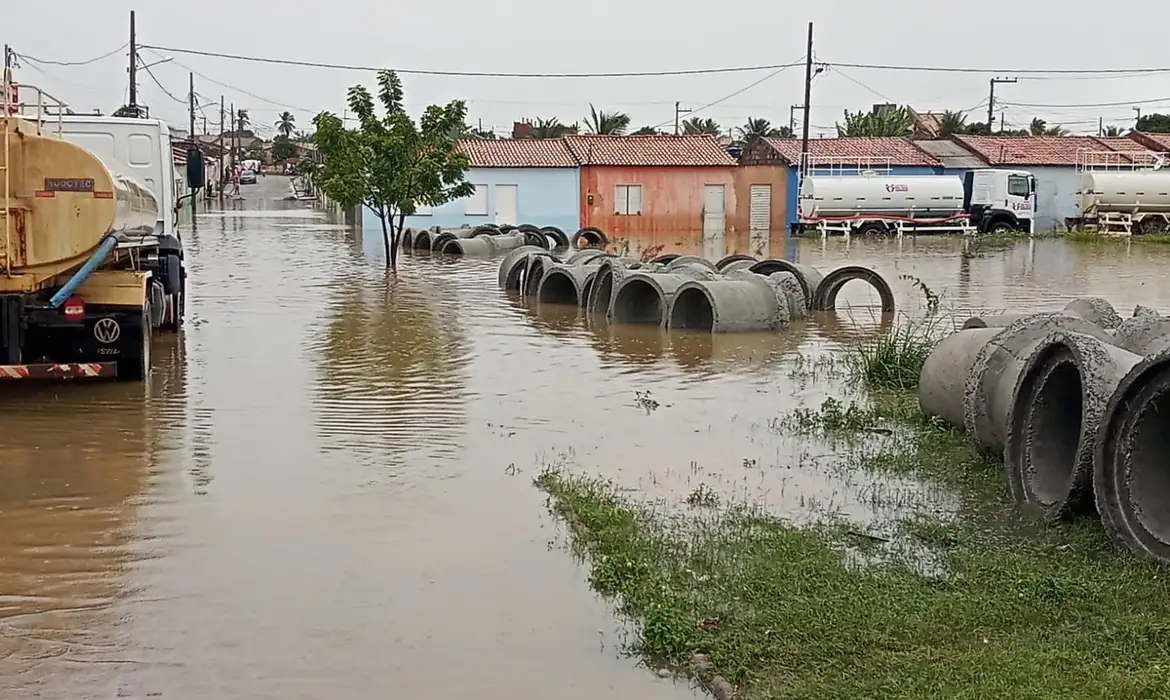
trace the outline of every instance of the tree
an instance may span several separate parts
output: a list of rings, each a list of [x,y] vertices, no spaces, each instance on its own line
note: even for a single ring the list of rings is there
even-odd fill
[[[1114,126],[1108,126],[1104,128],[1102,136],[1110,138],[1118,138],[1124,136],[1124,132],[1120,127]]]
[[[292,142],[288,136],[281,134],[274,138],[271,153],[273,161],[284,161],[297,156],[299,151],[295,144]]]
[[[247,109],[238,109],[236,121],[237,125],[236,127],[243,136],[245,128],[251,124]]]
[[[316,130],[314,141],[323,160],[315,182],[323,192],[343,207],[366,206],[377,216],[382,229],[387,266],[396,270],[399,242],[405,218],[416,213],[418,205],[436,206],[474,194],[474,186],[463,177],[470,164],[450,134],[466,122],[467,110],[465,101],[457,100],[442,106],[430,105],[417,123],[405,112],[403,84],[394,71],[384,70],[378,72],[378,100],[386,114],[380,117],[376,112],[374,98],[363,85],[354,85],[348,91],[348,107],[357,116],[359,127],[348,130],[340,118],[329,112],[322,112],[313,119]]]
[[[1170,114],[1154,113],[1143,115],[1136,121],[1135,130],[1140,132],[1157,133],[1170,133]]]
[[[722,131],[720,126],[714,119],[710,118],[693,117],[682,122],[683,129],[683,133],[687,135],[720,135]]]
[[[531,138],[536,139],[548,139],[559,138],[569,134],[576,134],[578,129],[577,125],[567,125],[560,123],[558,118],[554,117],[549,119],[537,118],[532,127],[532,133]]]
[[[596,110],[594,106],[590,103],[590,115],[585,119],[586,126],[592,134],[621,136],[626,134],[630,124],[630,117],[626,114],[618,112],[609,113]]]
[[[300,130],[296,130],[291,137],[292,141],[296,143],[312,143],[313,135],[309,133]]]
[[[1029,125],[1028,134],[1034,136],[1062,136],[1066,134],[1066,130],[1059,125],[1048,127],[1047,123],[1044,119],[1038,118],[1034,118]]]
[[[743,127],[737,127],[739,143],[742,147],[747,148],[760,138],[792,138],[794,134],[789,126],[776,127],[772,126],[769,120],[762,118],[749,118]]]
[[[913,133],[913,120],[905,107],[884,107],[872,109],[869,113],[863,112],[851,113],[846,109],[844,113],[844,125],[837,123],[838,137],[907,137]]]
[[[651,126],[646,125],[640,128],[631,134],[637,136],[648,135],[661,135],[664,133],[659,130]]]
[[[944,112],[939,120],[939,127],[937,136],[940,138],[948,138],[954,135],[967,133],[968,124],[966,123],[967,116],[961,112],[956,112],[948,110]]]
[[[287,138],[291,137],[295,129],[295,117],[290,111],[283,111],[274,124],[279,134]]]

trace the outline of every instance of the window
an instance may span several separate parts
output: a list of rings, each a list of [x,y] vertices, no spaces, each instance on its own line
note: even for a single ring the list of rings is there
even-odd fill
[[[615,214],[629,216],[642,214],[642,185],[622,185],[620,184],[615,186]]]
[[[1031,193],[1028,178],[1029,177],[1021,175],[1009,175],[1007,185],[1008,194],[1012,196],[1028,197]]]
[[[475,190],[473,194],[468,197],[465,211],[466,215],[480,216],[484,216],[488,215],[488,184],[474,184]]]

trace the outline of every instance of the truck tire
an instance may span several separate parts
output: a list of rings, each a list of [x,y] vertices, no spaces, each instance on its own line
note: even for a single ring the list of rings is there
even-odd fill
[[[884,223],[871,221],[860,224],[855,231],[855,235],[865,236],[868,235],[889,235],[889,228]]]
[[[1005,235],[1011,233],[1014,229],[1012,223],[1006,220],[1000,219],[991,223],[988,228],[988,233],[991,235]]]
[[[120,348],[121,352],[117,360],[117,381],[143,381],[149,376],[151,365],[152,328],[151,328],[149,307],[144,305],[135,324],[130,314],[117,317],[122,329]]]

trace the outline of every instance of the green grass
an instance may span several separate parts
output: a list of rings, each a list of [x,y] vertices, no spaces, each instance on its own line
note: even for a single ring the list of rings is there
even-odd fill
[[[803,432],[852,433],[892,424],[900,428],[879,451],[842,453],[842,467],[917,477],[958,492],[962,506],[957,514],[919,512],[867,534],[842,521],[802,528],[756,509],[710,500],[703,509],[647,504],[601,480],[554,470],[543,472],[536,482],[549,496],[549,508],[569,525],[570,543],[587,563],[591,585],[633,623],[630,650],[650,664],[708,684],[717,677],[729,679],[742,699],[1013,698],[1042,700],[1165,698],[1170,683],[1170,571],[1149,561],[1117,552],[1094,521],[1053,524],[1017,510],[1007,499],[1000,460],[978,452],[962,434],[920,414],[913,392],[922,363],[922,335],[895,334],[858,352],[856,368],[872,391],[868,399],[848,404],[831,401],[791,423]]]
[[[1070,242],[1091,244],[1110,243],[1121,243],[1128,242],[1157,245],[1163,245],[1170,244],[1170,235],[1160,234],[1125,236],[1111,235],[1095,231],[1076,230],[1062,235],[1063,239]]]
[[[853,368],[867,387],[881,391],[904,391],[916,389],[922,368],[938,337],[940,328],[937,323],[916,323],[906,322],[871,340],[863,341],[854,347],[848,357]]]

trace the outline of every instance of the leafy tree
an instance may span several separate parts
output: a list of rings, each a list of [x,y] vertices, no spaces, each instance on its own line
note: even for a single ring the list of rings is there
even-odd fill
[[[313,135],[309,133],[299,130],[295,130],[291,137],[292,141],[296,143],[312,143]]]
[[[1155,133],[1170,133],[1170,114],[1154,113],[1143,115],[1136,121],[1135,130],[1142,132]]]
[[[692,117],[682,122],[683,133],[687,135],[720,135],[722,131],[720,126],[714,119],[710,118]]]
[[[1034,118],[1029,125],[1028,134],[1035,136],[1062,136],[1067,133],[1065,129],[1058,125],[1049,127],[1044,119],[1038,118]]]
[[[976,122],[968,124],[961,133],[969,135],[984,136],[988,136],[992,135],[991,129],[987,123],[983,122]]]
[[[322,112],[313,119],[316,127],[315,142],[323,161],[316,183],[324,193],[344,207],[363,205],[371,210],[380,220],[388,268],[396,269],[399,241],[406,216],[415,214],[418,205],[437,206],[474,193],[474,186],[463,177],[470,163],[449,135],[466,121],[467,109],[464,101],[456,100],[442,106],[430,105],[417,124],[405,111],[403,86],[395,71],[383,70],[378,73],[378,100],[386,113],[382,117],[376,113],[374,99],[363,85],[354,85],[348,91],[348,107],[357,116],[359,127],[350,131],[336,114]]]
[[[281,134],[274,138],[271,153],[273,161],[283,161],[297,156],[299,152],[296,146],[287,135]]]
[[[913,119],[905,107],[883,107],[867,112],[850,113],[847,109],[844,113],[844,125],[837,123],[838,137],[906,137],[913,134]]]
[[[585,121],[587,129],[593,134],[621,136],[626,134],[630,124],[630,117],[626,114],[618,112],[609,113],[598,110],[590,103],[590,114]]]
[[[632,133],[632,135],[661,135],[664,133],[659,130],[647,125],[640,128]]]
[[[279,134],[283,136],[287,139],[292,135],[296,128],[295,121],[295,117],[290,111],[283,111],[274,124]]]

